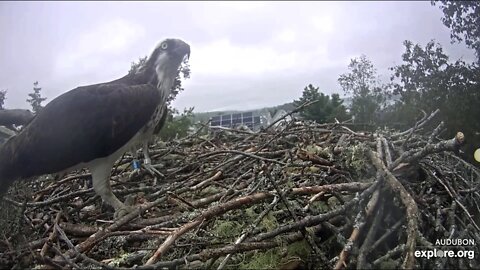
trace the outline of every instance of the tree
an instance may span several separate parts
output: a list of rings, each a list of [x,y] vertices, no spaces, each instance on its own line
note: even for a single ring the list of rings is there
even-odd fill
[[[459,59],[452,63],[439,44],[431,40],[423,49],[419,44],[414,45],[409,41],[404,41],[405,51],[402,56],[403,63],[392,68],[393,91],[401,95],[401,104],[397,108],[397,115],[411,118],[410,125],[414,122],[413,115],[418,115],[421,109],[430,112],[440,108],[440,117],[445,123],[446,131],[444,137],[454,136],[457,131],[462,131],[467,139],[467,152],[472,153],[475,147],[480,147],[480,137],[478,133],[480,126],[478,119],[480,112],[480,69],[476,64],[467,64]]]
[[[480,1],[457,1],[443,0],[441,1],[431,1],[432,6],[438,4],[444,15],[442,19],[443,24],[451,29],[451,36],[452,42],[460,42],[464,40],[468,47],[475,50],[478,63],[480,63]]]
[[[385,86],[381,85],[378,79],[377,72],[370,60],[369,61],[365,55],[362,55],[358,58],[352,59],[348,67],[351,72],[340,75],[338,81],[345,94],[352,94],[353,96],[351,108],[351,113],[355,118],[357,122],[364,123],[370,123],[375,122],[377,113],[385,106],[386,95],[385,90]]]
[[[404,41],[405,51],[402,55],[403,64],[390,68],[393,72],[391,79],[393,93],[401,96],[400,101],[404,104],[397,109],[401,110],[399,114],[405,119],[398,119],[409,124],[414,122],[421,109],[432,111],[440,104],[445,103],[445,88],[446,84],[439,81],[446,78],[439,75],[445,72],[448,66],[448,57],[443,51],[440,45],[432,40],[423,49],[419,44],[414,45],[411,41]]]
[[[147,56],[142,57],[144,58],[140,57],[138,61],[139,62],[133,62],[131,63],[131,67],[129,71],[128,72],[129,75],[132,75],[136,73],[146,62],[148,58]]]
[[[177,110],[173,109],[173,111],[168,111],[169,114],[164,126],[160,131],[158,135],[162,140],[166,141],[177,138],[181,138],[187,136],[189,131],[193,124],[194,113],[193,112],[194,108],[193,107],[186,109],[185,108],[183,113],[179,114]]]
[[[30,96],[30,98],[26,100],[31,104],[34,114],[36,114],[43,108],[41,104],[41,103],[47,99],[47,98],[41,96],[40,92],[42,88],[38,87],[38,82],[37,80],[34,84],[33,93],[29,93],[28,96]]]
[[[0,110],[3,110],[4,108],[4,104],[6,97],[7,90],[0,90]]]
[[[331,106],[333,107],[332,114],[333,117],[340,121],[344,121],[348,119],[349,117],[346,108],[343,104],[344,101],[341,99],[339,94],[332,94],[331,97]]]
[[[310,84],[304,88],[302,95],[299,99],[294,101],[294,105],[298,107],[299,106],[307,102],[314,101],[318,101],[303,109],[299,114],[306,119],[315,121],[321,123],[334,122],[335,118],[340,121],[346,120],[348,116],[346,112],[346,109],[343,105],[343,100],[341,100],[338,94],[332,94],[332,98],[329,96],[319,92],[319,88]]]

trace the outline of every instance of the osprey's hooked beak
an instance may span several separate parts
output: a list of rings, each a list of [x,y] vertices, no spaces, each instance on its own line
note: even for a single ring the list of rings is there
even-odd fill
[[[178,57],[183,59],[181,60],[188,60],[190,56],[190,47],[188,44],[181,40],[176,39],[175,41],[174,39],[175,48],[170,52],[175,56],[173,57]]]

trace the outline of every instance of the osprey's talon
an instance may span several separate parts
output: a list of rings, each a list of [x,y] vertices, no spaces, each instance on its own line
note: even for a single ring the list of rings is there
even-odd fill
[[[143,167],[153,176],[165,177],[165,175],[160,172],[150,164],[143,164]]]
[[[134,206],[127,206],[125,205],[120,208],[115,210],[114,217],[114,219],[117,219],[122,217],[132,212],[136,209]]]
[[[162,177],[162,178],[166,176],[165,175],[158,171],[151,163],[151,159],[150,158],[146,158],[145,157],[143,166],[153,177],[157,176]]]
[[[129,174],[129,178],[130,180],[137,177],[141,174],[141,170],[139,169],[135,169]]]

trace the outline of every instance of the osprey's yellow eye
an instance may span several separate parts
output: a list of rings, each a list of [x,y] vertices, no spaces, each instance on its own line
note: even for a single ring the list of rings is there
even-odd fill
[[[168,44],[165,42],[160,45],[161,49],[162,49],[164,50],[168,48]]]

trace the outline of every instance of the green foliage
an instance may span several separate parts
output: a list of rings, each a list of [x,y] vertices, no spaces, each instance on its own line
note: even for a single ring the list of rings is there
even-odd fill
[[[467,141],[474,144],[469,146],[470,150],[474,147],[478,147],[480,139],[478,132],[480,125],[479,119],[480,111],[480,69],[478,65],[466,63],[460,60],[452,63],[439,44],[431,40],[423,49],[419,44],[414,45],[409,41],[404,41],[405,51],[402,56],[403,63],[392,68],[393,91],[401,95],[401,102],[396,107],[397,115],[401,115],[403,121],[413,125],[414,117],[422,109],[428,113],[440,108],[440,118],[445,122],[447,130],[444,136],[453,137],[456,132],[461,131],[466,135]]]
[[[303,109],[300,113],[302,117],[309,120],[313,120],[319,123],[335,122],[335,118],[340,121],[347,120],[348,116],[345,106],[343,106],[343,100],[341,100],[338,94],[332,94],[332,97],[319,92],[319,88],[310,84],[304,88],[302,95],[299,100],[294,100],[294,105],[298,107],[299,106],[307,102],[318,100],[319,101]]]
[[[146,62],[148,58],[148,56],[144,56],[139,58],[138,62],[133,62],[131,63],[131,67],[129,71],[128,72],[129,75],[132,75],[136,73]]]
[[[338,81],[345,94],[352,94],[353,96],[351,108],[351,114],[355,117],[355,121],[361,123],[372,123],[376,121],[376,116],[381,109],[385,106],[386,94],[386,87],[379,82],[376,70],[370,60],[364,55],[362,55],[358,58],[352,59],[348,67],[349,73],[341,74]]]
[[[7,90],[0,90],[0,110],[3,110],[4,108],[4,104],[6,97]]]
[[[444,15],[442,21],[444,25],[451,29],[451,37],[452,41],[460,42],[464,40],[468,47],[475,50],[478,61],[480,64],[480,1],[459,1],[443,0],[441,1],[431,1],[432,6],[440,2],[439,8],[443,11]]]
[[[187,136],[189,131],[193,124],[193,118],[194,116],[193,111],[194,107],[188,109],[184,109],[184,112],[178,116],[178,111],[174,109],[169,109],[167,119],[164,126],[160,131],[158,135],[159,135],[161,139],[165,141],[170,140],[176,138],[181,138]],[[177,116],[175,117],[175,113]]]
[[[172,100],[173,101],[178,94],[184,90],[183,86],[182,85],[182,81],[190,78],[191,71],[188,59],[185,59],[182,63],[179,69],[179,72],[176,77],[174,81],[174,85],[173,85],[171,93],[168,99],[167,100],[167,104],[171,105],[170,104]]]
[[[333,94],[332,93],[330,102],[331,104],[332,110],[331,115],[335,117],[336,119],[340,121],[344,121],[348,119],[349,118],[349,114],[347,112],[346,108],[343,104],[343,100],[341,99],[339,94]]]
[[[29,93],[28,95],[30,98],[26,100],[26,101],[30,103],[32,107],[33,113],[36,114],[44,107],[40,104],[48,98],[42,97],[40,92],[42,88],[38,87],[38,81],[36,81],[35,83],[34,81],[33,93]]]

